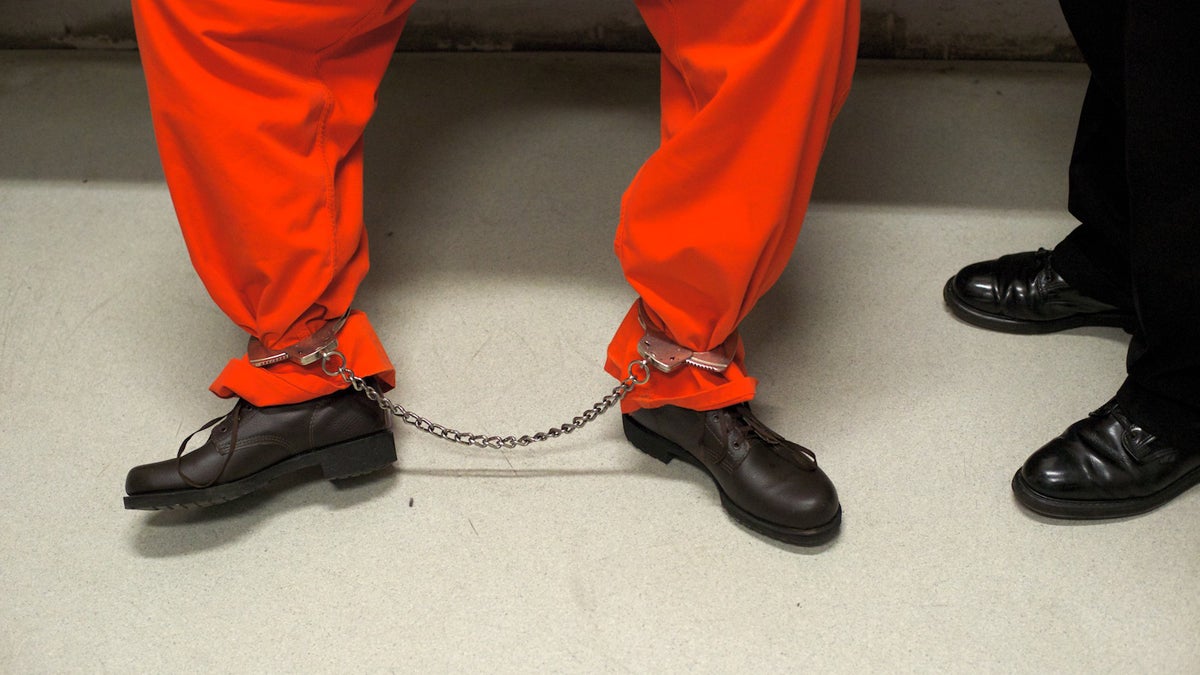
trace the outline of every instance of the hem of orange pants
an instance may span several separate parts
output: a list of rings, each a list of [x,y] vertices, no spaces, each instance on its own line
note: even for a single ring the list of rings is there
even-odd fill
[[[221,398],[239,397],[256,406],[286,405],[312,400],[346,388],[347,384],[338,376],[329,376],[324,373],[319,361],[306,367],[289,361],[262,368],[250,365],[248,357],[244,356],[230,360],[210,387],[211,391]],[[385,392],[395,387],[395,370],[366,315],[360,311],[352,311],[337,338],[337,350],[345,356],[347,365],[360,377],[376,377]]]

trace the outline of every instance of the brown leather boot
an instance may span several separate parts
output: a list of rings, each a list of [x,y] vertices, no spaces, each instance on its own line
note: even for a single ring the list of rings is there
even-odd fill
[[[837,534],[841,520],[841,510],[836,490],[809,450],[778,435],[755,417],[746,403],[713,411],[701,412],[670,406],[636,411],[623,417],[626,436],[634,446],[665,463],[677,458],[703,469],[716,483],[724,509],[738,522],[764,535],[790,544],[811,546],[826,543]]]
[[[391,416],[359,392],[347,390],[306,402],[289,405],[256,407],[240,399],[228,415],[210,422],[196,432],[215,426],[205,444],[184,455],[185,439],[176,458],[134,467],[127,475],[125,505],[127,509],[165,509],[204,506],[225,502],[258,490],[276,478],[312,466],[320,466],[326,478],[333,480],[366,473],[383,468],[396,460],[394,440],[390,430]]]

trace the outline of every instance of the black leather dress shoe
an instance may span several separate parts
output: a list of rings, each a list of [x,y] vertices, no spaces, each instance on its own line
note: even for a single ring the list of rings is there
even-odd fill
[[[299,404],[264,407],[256,407],[240,399],[230,413],[205,425],[199,431],[216,426],[205,443],[193,451],[171,459],[135,467],[127,473],[125,505],[127,509],[165,509],[218,504],[251,493],[279,477],[312,466],[320,466],[325,477],[332,480],[362,474],[386,467],[397,459],[391,430],[391,417],[359,392],[347,390]]]
[[[1135,320],[1134,311],[1107,304],[1086,296],[1070,286],[1052,267],[1052,251],[1041,250],[1014,254],[966,266],[944,286],[944,300],[956,316],[970,324],[997,331],[1025,334],[1039,334],[1086,326],[1112,326],[1132,330]]]
[[[723,506],[734,519],[753,530],[772,538],[794,545],[819,545],[831,540],[837,533],[841,520],[841,509],[835,488],[810,451],[779,436],[755,417],[746,403],[714,411],[701,412],[670,406],[640,410],[623,416],[625,434],[634,446],[665,463],[677,458],[700,468],[710,476],[718,488]]]
[[[1114,401],[1071,426],[1060,436],[1033,453],[1013,478],[1012,487],[1017,500],[1032,511],[1052,517],[1076,519],[1101,519],[1135,515],[1161,506],[1200,482],[1200,442],[1188,449],[1173,448],[1133,423]]]

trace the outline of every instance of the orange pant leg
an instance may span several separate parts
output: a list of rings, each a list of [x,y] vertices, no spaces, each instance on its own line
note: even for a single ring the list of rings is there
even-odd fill
[[[271,348],[295,343],[346,312],[369,265],[362,211],[362,132],[374,109],[376,91],[413,0],[388,1],[310,0],[134,0],[134,15],[161,160],[191,260],[214,301],[236,324]],[[343,384],[314,368],[285,363],[266,368],[252,368],[244,356],[230,361],[211,387],[219,396],[240,396],[259,406],[297,402],[334,392]],[[394,386],[394,369],[364,314],[354,313],[339,336],[339,347],[359,376],[375,375]]]
[[[834,117],[848,93],[858,47],[858,0],[638,0],[639,9],[662,49],[662,141],[659,149],[647,160],[626,191],[614,248],[628,280],[676,343],[694,350],[707,351],[723,343],[781,274],[789,258],[807,208],[815,175]],[[667,375],[656,373],[651,383],[634,391],[622,404],[625,411],[670,404],[698,410],[713,409],[753,398],[756,381],[746,374],[742,347],[724,375],[688,367]],[[618,378],[625,378],[627,363],[637,359],[636,343],[643,333],[634,310],[629,311],[610,345],[606,370]]]

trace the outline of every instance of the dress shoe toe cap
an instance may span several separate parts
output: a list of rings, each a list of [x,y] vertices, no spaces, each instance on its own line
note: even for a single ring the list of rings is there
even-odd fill
[[[1024,483],[1032,490],[1047,497],[1075,499],[1088,498],[1091,484],[1083,468],[1052,441],[1029,457],[1021,468],[1019,474]]]
[[[987,309],[992,308],[999,302],[996,291],[994,261],[985,261],[969,265],[958,272],[951,280],[951,287],[954,294],[958,299],[980,309]]]

